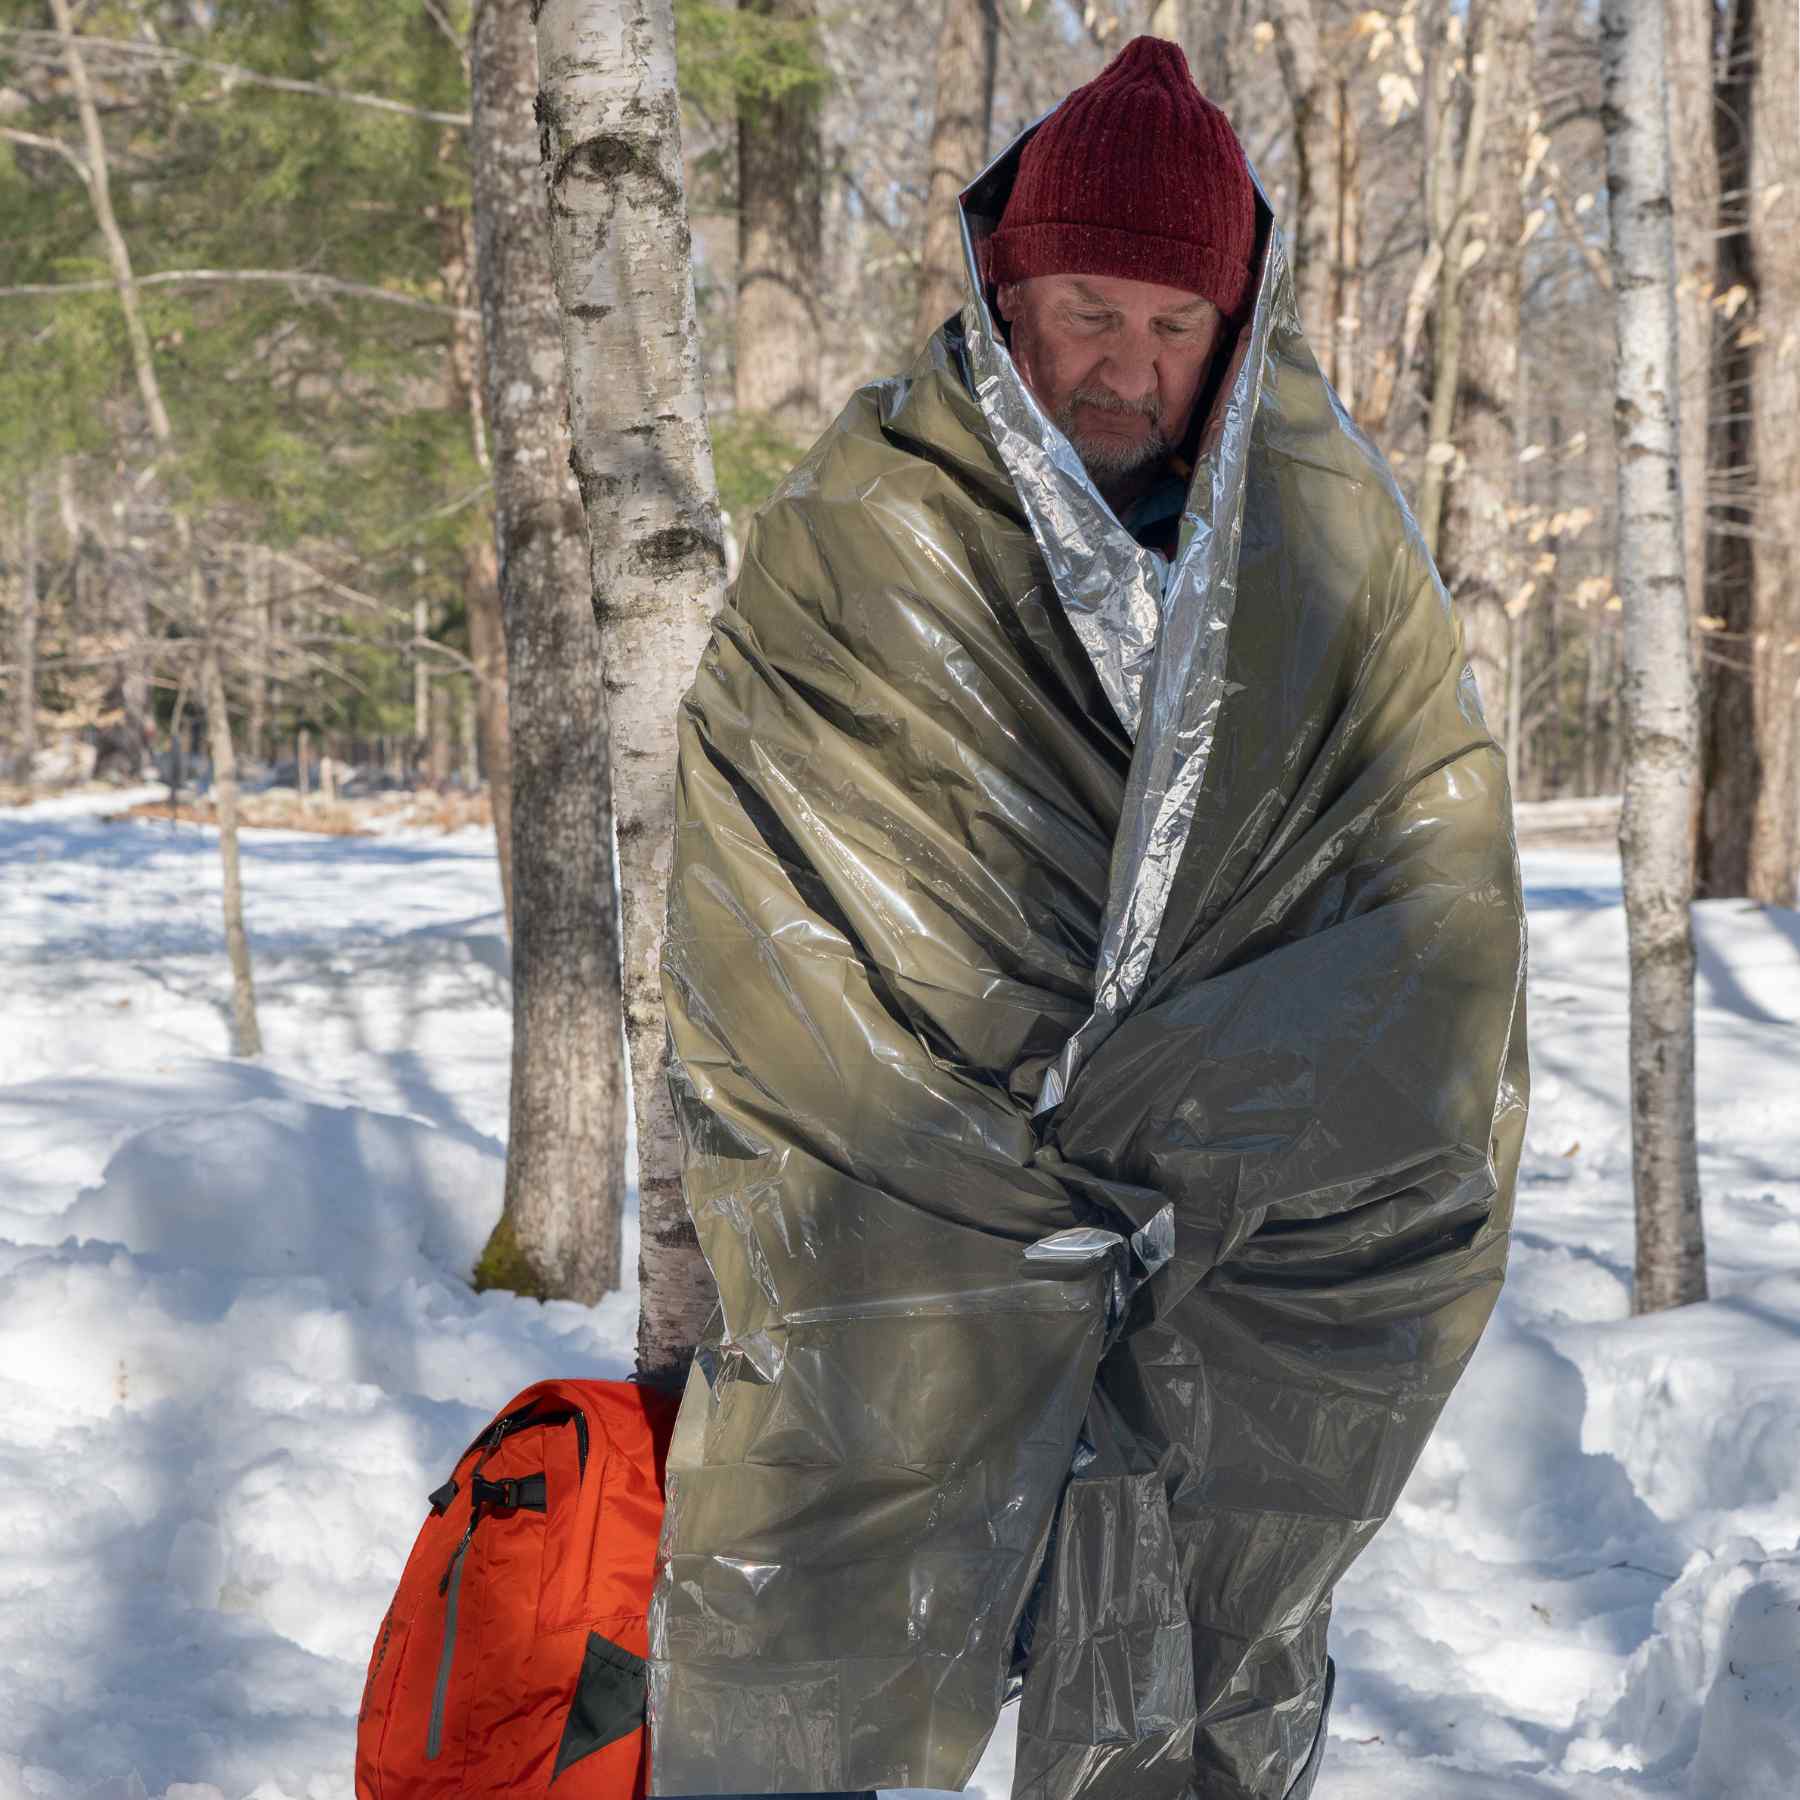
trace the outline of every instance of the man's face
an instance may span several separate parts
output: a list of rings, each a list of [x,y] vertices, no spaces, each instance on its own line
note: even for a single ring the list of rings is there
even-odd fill
[[[1135,280],[1095,275],[1056,275],[1001,286],[997,294],[998,309],[1011,326],[1011,347],[1016,365],[1035,398],[1071,442],[1096,480],[1129,475],[1159,463],[1186,433],[1223,323],[1216,307],[1188,291]]]

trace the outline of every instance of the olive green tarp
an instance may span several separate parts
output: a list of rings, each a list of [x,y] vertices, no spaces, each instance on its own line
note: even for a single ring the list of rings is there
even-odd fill
[[[1105,609],[1163,579],[1097,503],[1062,442],[1021,394],[974,273],[1019,145],[964,195],[973,299],[904,377],[862,389],[756,521],[680,718],[677,830],[663,971],[686,1195],[722,1304],[681,1409],[651,1631],[653,1791],[667,1795],[962,1786],[1022,1678],[1017,1794],[1267,1800],[1310,1792],[1322,1750],[1331,1588],[1390,1511],[1498,1296],[1525,1110],[1524,923],[1503,758],[1485,727],[1448,600],[1384,462],[1341,412],[1301,335],[1281,241],[1264,214],[1256,305],[1212,400],[1152,659],[1106,666]]]

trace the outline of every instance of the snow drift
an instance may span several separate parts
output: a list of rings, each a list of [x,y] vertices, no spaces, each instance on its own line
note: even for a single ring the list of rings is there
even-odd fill
[[[261,1066],[225,1061],[227,998],[211,834],[156,825],[103,826],[67,807],[0,817],[0,1800],[340,1800],[349,1790],[354,1715],[372,1635],[435,1483],[495,1403],[543,1374],[617,1376],[629,1366],[635,1293],[590,1310],[472,1293],[464,1276],[501,1202],[509,1000],[493,858],[480,837],[305,840],[272,833],[246,845],[247,900],[269,1051]],[[1800,918],[1725,902],[1700,908],[1702,1142],[1714,1299],[1671,1316],[1629,1318],[1631,1239],[1623,927],[1615,863],[1599,855],[1528,856],[1535,1095],[1510,1279],[1498,1316],[1390,1523],[1340,1589],[1332,1640],[1341,1680],[1320,1800],[1506,1800],[1553,1795],[1789,1800],[1800,1793],[1800,1159],[1792,1074],[1800,1005]],[[996,1800],[1011,1780],[1005,1727],[975,1779]]]

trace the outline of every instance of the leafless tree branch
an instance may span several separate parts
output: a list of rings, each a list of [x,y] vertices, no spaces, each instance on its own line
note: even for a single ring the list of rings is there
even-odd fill
[[[371,285],[307,271],[267,270],[201,270],[160,271],[134,277],[133,286],[257,284],[285,285],[318,295],[335,294],[375,300],[383,303],[444,316],[474,319],[480,315],[473,311]],[[0,298],[116,291],[117,283],[111,279],[73,282],[21,284],[0,288]]]
[[[254,85],[282,91],[314,95],[393,114],[467,128],[471,117],[466,113],[431,110],[378,95],[332,87],[324,83],[268,74],[242,66],[201,57],[163,45],[83,35],[83,47],[117,55],[205,68],[224,77],[228,88],[235,85]],[[57,32],[14,27],[0,27],[0,35],[16,40],[28,52],[54,60],[60,57],[61,45]]]

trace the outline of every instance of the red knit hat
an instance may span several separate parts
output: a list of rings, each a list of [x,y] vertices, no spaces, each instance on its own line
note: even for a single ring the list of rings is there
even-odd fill
[[[997,284],[1052,274],[1101,274],[1181,288],[1209,299],[1228,320],[1239,313],[1247,297],[1256,226],[1254,190],[1244,152],[1224,112],[1200,95],[1178,45],[1142,35],[1130,42],[1094,81],[1070,93],[1025,145],[1002,219],[987,248],[987,277]]]

